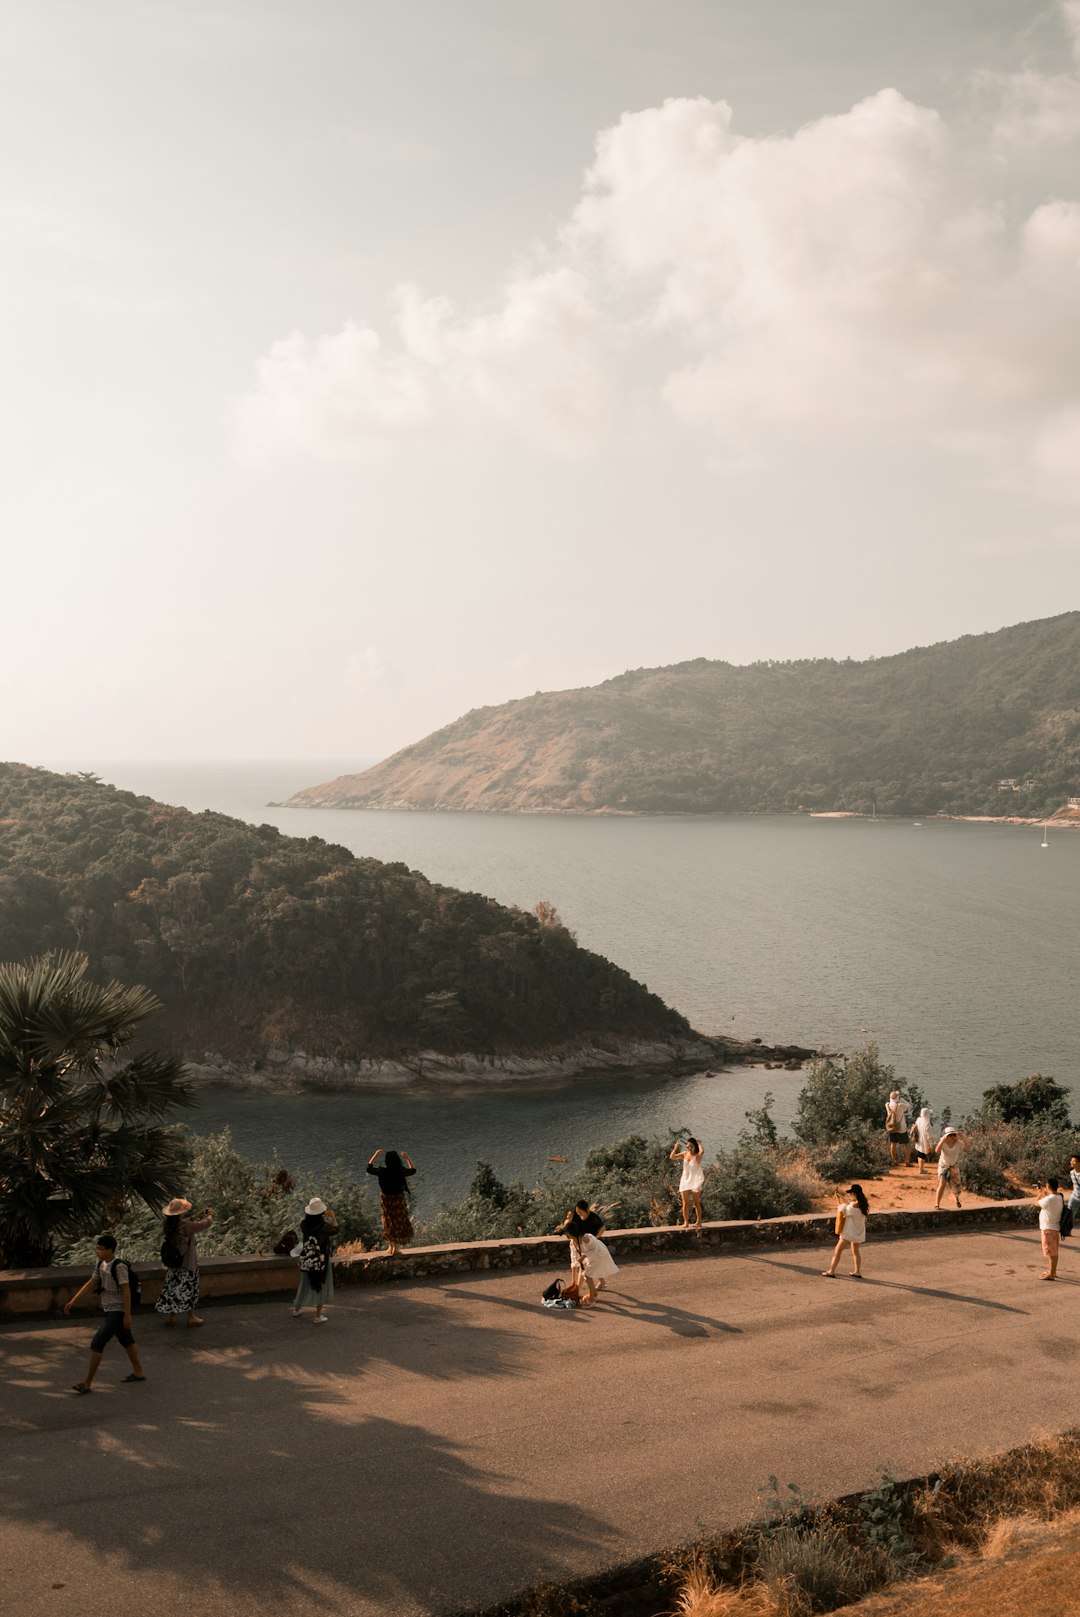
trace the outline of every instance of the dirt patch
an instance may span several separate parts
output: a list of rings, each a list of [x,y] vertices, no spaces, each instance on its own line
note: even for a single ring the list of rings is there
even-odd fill
[[[861,1180],[872,1211],[912,1211],[933,1209],[937,1190],[936,1166],[929,1168],[920,1176],[917,1165],[892,1169],[887,1174]],[[979,1207],[997,1205],[996,1199],[961,1190],[961,1201],[964,1206]],[[835,1198],[831,1193],[816,1199],[813,1210],[820,1212],[835,1211]],[[943,1208],[955,1207],[951,1192],[947,1190],[942,1203]]]

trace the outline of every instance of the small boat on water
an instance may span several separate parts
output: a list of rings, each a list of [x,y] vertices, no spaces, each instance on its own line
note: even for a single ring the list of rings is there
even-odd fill
[[[1043,839],[1040,845],[1041,848],[1048,848],[1048,828],[1044,822],[1043,831]]]

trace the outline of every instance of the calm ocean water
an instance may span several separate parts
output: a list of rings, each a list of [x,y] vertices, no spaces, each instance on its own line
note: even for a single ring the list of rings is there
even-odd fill
[[[361,760],[266,764],[124,763],[79,760],[49,767],[92,768],[106,780],[193,809],[211,808],[415,867],[433,879],[527,907],[549,899],[582,944],[618,962],[706,1031],[848,1049],[873,1036],[901,1075],[920,1082],[936,1108],[968,1109],[988,1084],[1040,1070],[1072,1085],[1080,1074],[1080,952],[1077,948],[1080,833],[1051,832],[1046,851],[1035,828],[929,823],[725,817],[620,819],[284,810],[265,807],[297,789],[362,766]],[[550,1155],[572,1158],[630,1131],[690,1126],[714,1149],[729,1141],[766,1087],[775,1091],[777,1120],[788,1121],[801,1080],[796,1074],[752,1072],[640,1081],[590,1079],[562,1087],[372,1095],[316,1094],[272,1099],[217,1092],[206,1096],[195,1127],[230,1126],[242,1150],[308,1168],[343,1154],[359,1166],[377,1145],[408,1148],[423,1171],[422,1206],[462,1194],[479,1156],[491,1161],[502,1176],[532,1178]]]

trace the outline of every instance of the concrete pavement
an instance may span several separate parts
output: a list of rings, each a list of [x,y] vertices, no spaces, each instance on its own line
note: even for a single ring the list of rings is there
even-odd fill
[[[1075,1331],[1080,1267],[1066,1242],[1058,1284],[1042,1284],[1037,1232],[1012,1231],[868,1242],[865,1281],[819,1278],[830,1248],[761,1249],[627,1265],[597,1308],[573,1313],[542,1310],[537,1297],[548,1276],[534,1272],[466,1276],[339,1293],[328,1326],[293,1321],[286,1302],[208,1308],[204,1330],[166,1332],[151,1311],[136,1326],[149,1381],[125,1386],[126,1356],[112,1343],[90,1398],[66,1390],[84,1369],[89,1323],[7,1325],[0,1332],[0,1575],[25,1617],[103,1610],[167,1617],[193,1613],[372,1614],[454,1610],[503,1598],[537,1579],[582,1575],[754,1515],[769,1474],[823,1496],[871,1485],[884,1467],[902,1476],[929,1470],[950,1455],[992,1452],[1077,1422]]]

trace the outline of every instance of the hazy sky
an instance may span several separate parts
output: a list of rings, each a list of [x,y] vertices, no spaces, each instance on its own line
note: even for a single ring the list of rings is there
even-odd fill
[[[0,10],[3,259],[0,522],[5,608],[0,757],[378,757],[478,705],[692,657],[868,656],[1080,606],[1080,0],[113,0],[26,0]]]

